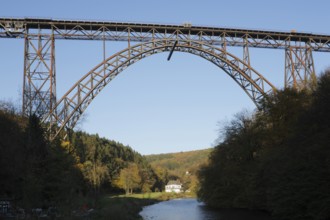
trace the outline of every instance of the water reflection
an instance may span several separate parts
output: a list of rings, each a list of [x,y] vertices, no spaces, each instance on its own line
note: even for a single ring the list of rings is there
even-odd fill
[[[268,214],[262,212],[243,210],[239,210],[235,209],[227,210],[215,211],[208,208],[202,203],[198,203],[196,199],[177,199],[159,203],[149,206],[145,207],[140,213],[144,220],[201,220],[272,220]]]

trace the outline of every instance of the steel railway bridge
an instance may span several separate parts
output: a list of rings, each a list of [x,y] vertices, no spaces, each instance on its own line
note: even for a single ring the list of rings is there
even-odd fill
[[[73,20],[63,20],[24,18],[0,18],[0,38],[10,38],[25,39],[24,60],[23,107],[23,114],[28,115],[37,114],[49,125],[50,139],[54,138],[65,128],[72,129],[82,114],[91,102],[106,85],[123,70],[138,61],[151,55],[167,51],[171,54],[175,51],[190,53],[201,57],[218,66],[232,78],[247,94],[257,106],[261,98],[275,91],[274,86],[250,65],[249,47],[280,49],[285,51],[285,87],[292,87],[299,90],[306,87],[315,74],[312,51],[330,52],[330,36],[324,35],[317,35],[308,33],[286,32],[194,26],[188,23],[181,25],[169,25],[134,23],[104,22]],[[127,48],[104,59],[69,89],[62,98],[56,99],[55,42],[56,39],[72,40],[127,41]],[[228,52],[227,47],[242,47],[244,57],[240,58]]]

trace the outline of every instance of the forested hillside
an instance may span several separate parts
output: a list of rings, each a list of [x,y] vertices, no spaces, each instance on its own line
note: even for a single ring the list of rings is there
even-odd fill
[[[212,149],[207,149],[203,150],[200,150],[184,152],[163,154],[149,155],[145,156],[147,160],[158,175],[162,182],[166,184],[170,180],[180,180],[183,184],[185,190],[195,191],[198,183],[197,179],[196,174],[199,169],[201,165],[205,165],[207,163],[209,155]],[[164,190],[164,184],[160,187]]]
[[[89,207],[93,207],[101,195],[107,193],[117,193],[148,192],[154,190],[157,186],[162,184],[145,158],[128,146],[93,135],[81,132],[70,132],[69,138],[64,141],[61,137],[52,142],[48,141],[44,130],[37,117],[33,116],[29,118],[22,117],[16,113],[15,108],[5,103],[0,103],[0,198],[12,201],[16,207],[21,207],[28,211],[34,208],[57,207],[63,211],[68,213],[86,203]]]
[[[316,86],[311,81],[311,88],[300,91],[289,89],[282,90],[261,102],[261,109],[253,114],[241,113],[229,124],[224,127],[222,136],[223,140],[214,150],[211,154],[210,163],[202,168],[199,173],[201,185],[198,195],[200,199],[210,206],[217,208],[232,207],[241,208],[262,209],[271,212],[276,220],[326,220],[330,219],[330,102],[330,69],[321,76]]]

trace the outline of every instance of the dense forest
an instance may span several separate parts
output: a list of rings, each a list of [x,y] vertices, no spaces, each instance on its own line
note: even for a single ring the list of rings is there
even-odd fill
[[[309,89],[298,91],[291,89],[284,89],[265,99],[261,103],[261,109],[253,113],[241,112],[229,123],[223,127],[221,134],[221,142],[216,146],[209,159],[209,164],[200,168],[199,177],[201,184],[198,194],[199,198],[210,206],[217,208],[225,208],[230,207],[266,210],[270,212],[276,220],[330,220],[330,214],[330,73],[328,69]]]
[[[197,191],[198,185],[197,172],[200,166],[206,164],[210,153],[213,149],[206,149],[202,150],[198,150],[185,152],[171,153],[160,154],[148,155],[145,156],[147,161],[149,162],[153,169],[162,181],[162,183],[166,183],[170,180],[179,180],[183,185],[183,190],[188,191],[194,193]],[[161,188],[165,188],[164,184]]]
[[[60,138],[52,142],[48,141],[45,131],[38,118],[34,116],[27,118],[20,116],[11,104],[0,102],[0,199],[11,201],[15,207],[21,207],[28,211],[34,208],[56,207],[62,211],[68,213],[83,206],[94,207],[100,195],[117,193],[148,192],[153,191],[159,186],[163,185],[145,158],[130,148],[117,142],[101,138],[97,135],[92,135],[82,132],[70,132],[70,137],[64,141]]]

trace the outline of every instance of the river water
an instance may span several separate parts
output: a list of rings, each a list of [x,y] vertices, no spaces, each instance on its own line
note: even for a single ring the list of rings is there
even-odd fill
[[[171,200],[144,207],[140,214],[144,220],[273,220],[267,213],[262,212],[245,210],[235,209],[215,211],[208,208],[202,203],[198,203],[196,199],[174,199],[176,200]]]

